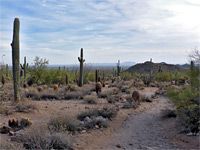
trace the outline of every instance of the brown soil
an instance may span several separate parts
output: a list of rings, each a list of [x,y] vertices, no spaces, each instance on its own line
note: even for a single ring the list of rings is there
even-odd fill
[[[109,128],[104,128],[88,130],[85,133],[72,135],[71,136],[74,142],[75,149],[85,150],[90,149],[117,149],[121,147],[121,149],[185,149],[198,149],[199,144],[198,140],[198,136],[187,136],[180,134],[178,134],[175,125],[175,119],[162,119],[161,112],[164,108],[172,107],[167,98],[165,97],[161,97],[155,100],[151,103],[143,103],[136,109],[119,109],[117,116],[109,122]],[[98,99],[98,104],[87,104],[82,100],[57,100],[37,101],[29,100],[39,109],[29,113],[23,113],[15,112],[10,115],[0,114],[0,127],[7,125],[8,119],[13,118],[20,119],[23,117],[32,119],[33,126],[44,125],[52,118],[61,115],[67,115],[71,117],[76,117],[80,113],[89,109],[96,108],[101,108],[105,106],[116,107],[122,107],[124,103],[120,102],[114,104],[110,104],[104,99]],[[148,96],[152,95],[158,88],[146,88],[140,92]],[[5,141],[9,141],[10,136],[1,134],[0,139],[1,142]],[[113,90],[107,87],[103,89],[103,91]],[[95,95],[94,91],[92,94]]]

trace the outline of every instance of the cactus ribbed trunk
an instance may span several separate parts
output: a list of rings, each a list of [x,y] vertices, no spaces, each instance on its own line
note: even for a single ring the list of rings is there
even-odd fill
[[[98,70],[96,70],[95,73],[95,80],[97,84],[98,81]]]
[[[19,69],[20,65],[20,61],[19,63],[20,59],[19,60],[20,56],[20,51],[19,36],[20,26],[20,22],[18,18],[15,18],[14,23],[13,36],[13,40],[11,44],[12,48],[12,57],[13,73],[14,89],[14,100],[16,101],[20,100],[20,67]]]
[[[83,48],[81,48],[81,52],[80,55],[82,56],[78,57],[78,59],[80,63],[80,71],[79,82],[79,86],[82,87],[83,83],[83,64],[85,61],[83,58]]]
[[[120,64],[120,60],[118,60],[117,67],[117,76],[120,76],[121,70]]]
[[[6,76],[8,79],[8,64],[6,64]]]
[[[26,61],[26,57],[24,57],[24,83],[26,80],[26,64],[27,66]]]
[[[66,74],[66,85],[68,85],[69,84],[68,79],[68,74]]]

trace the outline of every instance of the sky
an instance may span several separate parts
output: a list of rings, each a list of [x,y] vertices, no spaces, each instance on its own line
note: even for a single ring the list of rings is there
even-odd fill
[[[150,60],[151,57],[154,62],[164,62],[178,64],[188,63],[188,53],[193,49],[200,46],[200,21],[199,17],[200,11],[200,0],[0,0],[0,61],[8,64],[12,64],[12,50],[10,44],[12,40],[14,18],[18,17],[20,20],[20,55],[21,63],[23,63],[23,57],[26,56],[29,63],[33,63],[35,56],[48,59],[50,64],[78,64],[78,57],[80,54],[80,49],[84,48],[84,57],[87,63],[114,63],[120,60],[121,62],[130,61],[141,63]]]

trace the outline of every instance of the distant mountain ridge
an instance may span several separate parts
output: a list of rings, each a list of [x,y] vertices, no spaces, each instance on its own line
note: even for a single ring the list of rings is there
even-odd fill
[[[117,66],[117,62],[115,63],[85,63],[85,65],[95,67],[116,67]],[[66,65],[48,65],[48,67],[56,68],[61,67],[65,67],[63,66],[70,67],[79,67],[79,64],[70,64]],[[135,62],[127,61],[128,62],[124,62],[120,63],[120,66],[123,67],[128,67],[132,66],[136,64]]]
[[[162,71],[163,72],[169,72],[173,73],[185,71],[183,70],[186,70],[176,65],[170,64],[164,63],[166,62],[162,62],[160,63],[152,63],[152,69],[153,73],[157,73],[159,71],[159,67]],[[150,71],[150,61],[148,61],[146,62],[137,64],[133,66],[132,66],[126,70],[124,70],[130,73],[136,73],[134,72],[141,73],[149,73]]]

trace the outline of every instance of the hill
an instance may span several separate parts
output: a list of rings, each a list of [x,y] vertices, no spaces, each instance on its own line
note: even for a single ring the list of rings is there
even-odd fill
[[[152,69],[153,73],[157,73],[159,69],[159,67],[162,71],[163,72],[173,72],[171,73],[181,72],[185,70],[185,69],[182,68],[178,66],[170,64],[168,64],[161,62],[163,63],[152,63]],[[132,66],[126,70],[127,72],[132,73],[136,73],[134,72],[141,73],[149,73],[150,71],[150,61],[147,61],[147,62],[134,65],[135,66]]]

